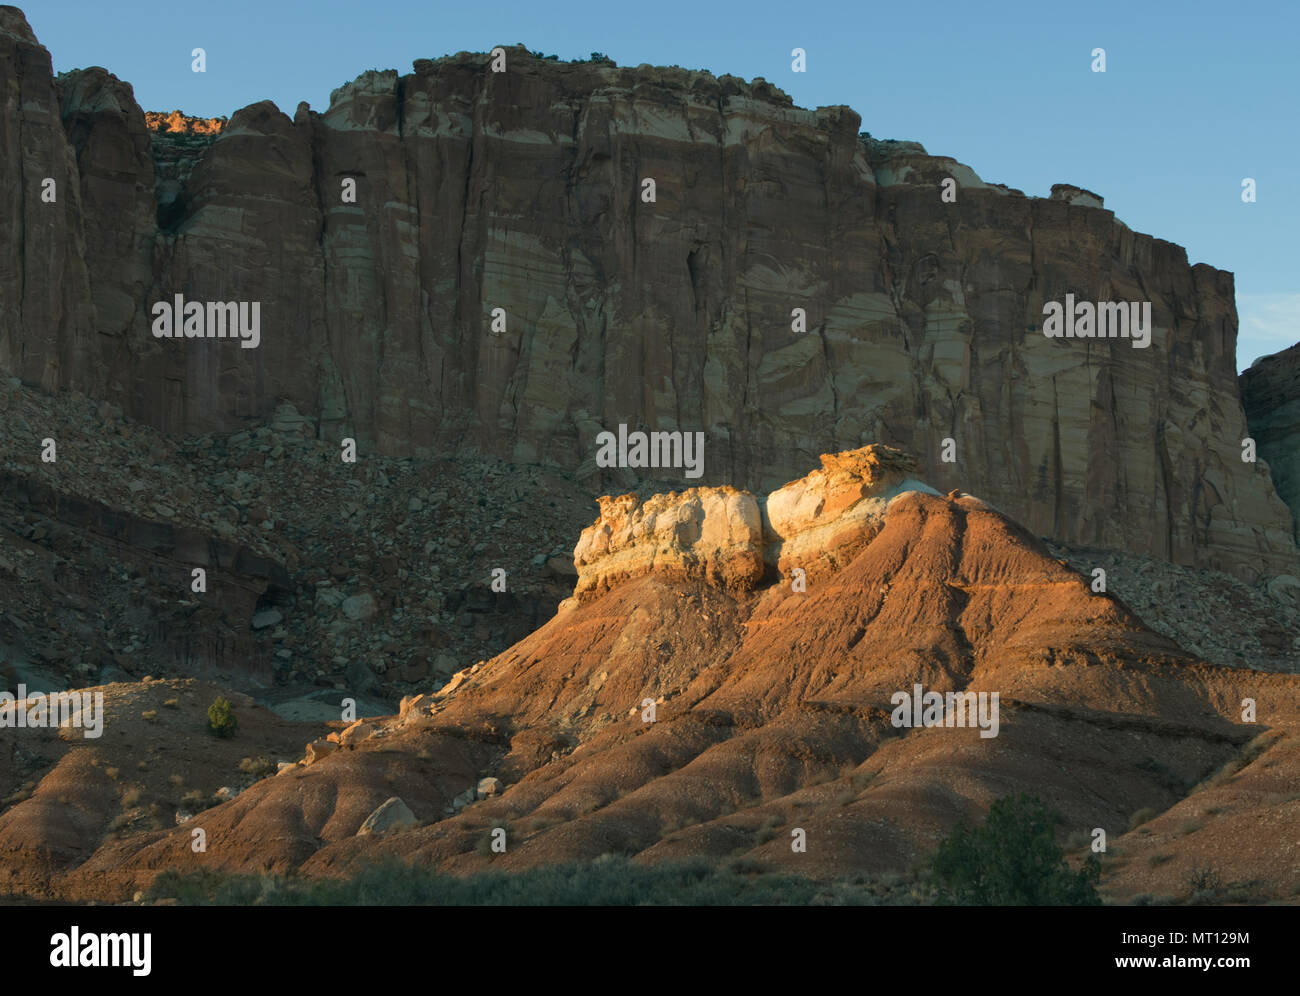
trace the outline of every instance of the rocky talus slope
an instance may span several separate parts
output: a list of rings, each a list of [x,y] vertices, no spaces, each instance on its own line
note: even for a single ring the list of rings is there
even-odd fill
[[[1267,467],[1239,459],[1246,426],[1235,379],[1236,318],[1232,274],[1189,261],[1181,247],[1127,229],[1095,194],[1061,183],[1044,199],[981,180],[970,168],[911,143],[874,141],[848,107],[798,108],[772,84],[674,68],[550,62],[510,46],[505,73],[493,73],[484,53],[416,60],[410,73],[370,71],[336,90],[324,111],[260,103],[235,111],[219,135],[154,140],[129,85],[98,67],[55,76],[20,10],[0,6],[0,210],[10,220],[0,239],[0,368],[46,390],[76,389],[170,433],[234,432],[286,401],[313,420],[320,439],[356,438],[366,453],[437,458],[457,451],[561,469],[597,492],[637,486],[629,471],[596,467],[596,434],[619,426],[706,433],[705,483],[765,492],[798,474],[819,454],[880,441],[917,453],[921,475],[941,491],[967,486],[1041,534],[1074,544],[1124,549],[1246,576],[1295,572],[1293,523],[1272,489]],[[150,334],[151,307],[182,292],[189,300],[259,302],[262,340],[255,350],[227,340],[157,339]],[[1150,301],[1154,328],[1149,349],[1126,340],[1049,340],[1041,334],[1044,304],[1070,294],[1087,301]],[[52,204],[38,196],[47,177],[61,193]],[[947,178],[958,185],[955,204],[939,197]],[[492,311],[503,310],[505,331],[491,333]]]
[[[156,677],[204,676],[265,697],[323,696],[335,717],[343,694],[394,707],[401,695],[499,652],[546,621],[573,586],[572,538],[590,516],[591,503],[579,488],[543,467],[516,467],[473,455],[424,463],[372,456],[345,465],[336,445],[315,438],[310,421],[283,404],[270,420],[234,433],[176,439],[129,419],[113,405],[67,394],[54,398],[4,379],[0,389],[0,626],[0,683],[46,689]],[[206,592],[194,591],[193,570],[206,570]],[[55,441],[55,461],[42,461],[43,439]],[[504,571],[504,592],[491,589],[495,570]]]
[[[906,456],[875,446],[826,458],[822,469],[765,497],[726,488],[602,504],[602,515],[584,535],[579,589],[553,619],[497,657],[459,673],[441,690],[405,700],[399,714],[319,729],[303,756],[173,829],[152,827],[106,783],[62,802],[44,780],[65,780],[94,761],[124,771],[133,746],[111,732],[139,707],[135,701],[112,706],[101,742],[52,739],[46,769],[0,816],[0,848],[12,888],[49,895],[127,899],[167,868],[342,875],[381,855],[462,872],[628,853],[648,862],[699,855],[827,877],[905,869],[929,851],[957,816],[974,816],[995,797],[1026,788],[1061,810],[1071,831],[1105,827],[1111,840],[1103,886],[1116,899],[1146,893],[1186,899],[1188,878],[1210,862],[1224,885],[1249,898],[1293,901],[1300,887],[1292,852],[1300,799],[1283,788],[1295,776],[1300,677],[1210,666],[1146,627],[1115,595],[1092,592],[1088,581],[991,505],[959,491],[940,496],[914,478]],[[928,691],[1000,694],[999,730],[987,739],[974,725],[902,729],[892,721],[893,696],[919,683]],[[780,541],[783,558],[790,535],[834,537],[754,579],[779,531],[763,528],[782,492],[805,511]],[[74,849],[41,843],[73,819],[97,841]],[[785,571],[825,555],[802,591]],[[221,844],[196,855],[187,844],[196,825]],[[496,827],[506,831],[505,854],[485,846]],[[1242,699],[1257,702],[1256,722],[1242,721]],[[795,828],[808,835],[805,853],[789,846]]]

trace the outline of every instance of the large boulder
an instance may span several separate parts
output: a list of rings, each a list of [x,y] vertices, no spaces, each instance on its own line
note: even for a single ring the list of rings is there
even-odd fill
[[[400,797],[390,797],[370,814],[363,822],[357,832],[357,836],[384,832],[405,827],[418,826],[418,820]]]

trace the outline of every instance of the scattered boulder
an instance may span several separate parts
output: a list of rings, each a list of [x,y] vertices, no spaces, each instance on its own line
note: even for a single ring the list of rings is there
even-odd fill
[[[375,724],[359,720],[344,730],[339,736],[340,746],[351,747],[372,737],[379,730]]]
[[[310,742],[306,748],[306,763],[309,765],[334,752],[339,749],[339,745],[323,738]]]
[[[1283,574],[1272,578],[1267,584],[1267,591],[1272,598],[1283,605],[1300,608],[1300,580],[1294,576]]]
[[[78,722],[77,723],[70,719],[63,722],[60,726],[58,732],[58,736],[61,741],[68,742],[75,742],[86,740],[86,728]]]
[[[432,696],[428,694],[421,694],[410,696],[404,696],[399,707],[399,716],[403,717],[409,714],[417,714],[422,711],[427,712],[432,703]]]
[[[337,609],[345,599],[344,593],[331,586],[326,587],[318,587],[315,593],[315,606],[318,611]]]
[[[440,698],[450,694],[462,685],[469,677],[472,673],[470,669],[466,669],[456,673],[443,687],[437,690],[434,694]]]
[[[484,777],[479,781],[476,791],[476,795],[478,799],[483,799],[499,795],[503,789],[501,781],[495,777]]]
[[[396,672],[398,680],[409,683],[421,681],[429,675],[429,665],[427,659],[415,657],[401,665]]]
[[[364,694],[375,688],[378,682],[376,675],[364,661],[352,661],[345,670],[345,678],[351,690],[358,694]]]
[[[342,611],[347,618],[354,621],[363,621],[372,617],[377,613],[378,609],[375,599],[370,593],[362,593],[344,599],[341,604]]]
[[[578,572],[571,557],[556,555],[546,560],[542,572],[543,577],[550,578],[563,579],[570,582],[577,578]]]
[[[357,836],[384,832],[399,828],[418,825],[417,819],[401,798],[393,796],[389,798],[371,813],[363,822],[357,832]]]
[[[272,627],[278,625],[283,619],[282,615],[278,610],[270,609],[256,613],[252,618],[251,625],[254,630],[260,630]]]

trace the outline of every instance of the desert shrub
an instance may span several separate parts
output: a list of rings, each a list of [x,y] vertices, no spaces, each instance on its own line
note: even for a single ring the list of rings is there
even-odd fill
[[[1150,807],[1143,807],[1132,814],[1129,819],[1128,828],[1130,832],[1158,815],[1156,810]]]
[[[482,857],[491,858],[497,854],[492,849],[493,839],[492,830],[487,830],[477,841],[475,847],[475,853]],[[507,833],[507,847],[509,840],[509,836]]]
[[[1064,846],[1067,851],[1078,850],[1090,845],[1093,838],[1091,833],[1086,830],[1074,830],[1067,837]]]
[[[276,773],[278,769],[276,761],[264,756],[260,756],[256,758],[245,757],[238,763],[238,769],[243,773],[249,775],[255,779],[259,779]]]
[[[785,821],[779,814],[773,813],[768,816],[756,832],[755,843],[762,844],[769,842],[779,836],[779,830]]]
[[[216,801],[198,789],[193,789],[185,794],[181,800],[181,807],[191,813],[197,813],[214,806]]]
[[[1205,815],[1210,816],[1216,816],[1228,811],[1229,807],[1225,805],[1217,805],[1209,807],[1205,811]]]
[[[1273,730],[1261,734],[1250,741],[1242,748],[1241,752],[1232,758],[1218,771],[1193,788],[1194,792],[1216,787],[1226,782],[1258,759],[1281,738]]]
[[[220,737],[228,738],[233,736],[237,729],[237,721],[230,702],[220,695],[208,708],[209,731]]]
[[[982,827],[972,828],[962,822],[940,845],[928,868],[942,905],[1101,905],[1094,886],[1100,875],[1100,864],[1095,855],[1089,855],[1080,870],[1074,872],[1065,861],[1062,849],[1055,841],[1054,828],[1061,821],[1039,800],[1026,794],[1001,798],[993,803]]]
[[[231,876],[208,871],[187,872],[165,871],[156,878],[149,892],[149,899],[173,899],[184,905],[244,905],[485,906],[790,905],[874,905],[886,902],[914,904],[918,901],[901,888],[883,897],[848,881],[825,883],[781,873],[751,873],[698,860],[643,866],[622,857],[606,855],[593,861],[548,866],[515,873],[490,871],[468,876],[445,876],[425,867],[413,867],[394,861],[367,866],[350,879],[307,880],[274,876]],[[749,869],[751,865],[740,861],[738,868]]]
[[[1217,872],[1210,868],[1200,867],[1191,870],[1187,880],[1187,884],[1194,894],[1199,893],[1216,893],[1221,887],[1221,881]]]

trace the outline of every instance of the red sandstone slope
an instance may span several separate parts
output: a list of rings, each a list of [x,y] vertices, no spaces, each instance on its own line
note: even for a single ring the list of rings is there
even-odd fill
[[[1244,743],[1267,728],[1278,738],[1269,752],[1289,766],[1300,684],[1294,677],[1221,670],[1197,663],[1050,556],[1026,531],[976,499],[911,491],[898,473],[876,481],[867,469],[859,482],[865,503],[813,502],[815,508],[877,509],[861,520],[875,536],[840,570],[795,593],[787,579],[727,590],[695,578],[665,580],[655,566],[750,555],[734,534],[682,513],[669,540],[639,524],[654,546],[608,591],[570,602],[546,625],[436,699],[418,703],[370,737],[306,766],[259,782],[232,801],[200,814],[211,845],[204,855],[190,851],[190,827],[109,841],[57,885],[69,895],[123,896],[161,869],[205,867],[340,874],[385,853],[462,872],[492,866],[516,868],[619,851],[650,861],[694,855],[739,856],[815,876],[904,868],[928,851],[957,816],[975,816],[997,796],[1027,790],[1057,806],[1073,831],[1104,827],[1114,842],[1139,808],[1166,809],[1236,756]],[[974,728],[897,729],[890,723],[891,696],[920,682],[926,689],[998,692],[1001,706],[998,737],[982,739]],[[420,825],[378,836],[355,836],[364,817],[390,794],[404,799]],[[502,780],[504,793],[458,808],[454,798],[488,775]],[[1252,847],[1275,854],[1288,823],[1257,826]],[[1282,899],[1300,882],[1292,865],[1258,887]],[[481,845],[495,826],[507,830],[508,852],[493,856]],[[1258,724],[1240,724],[1237,711],[1244,696],[1258,700]],[[789,847],[794,828],[807,831],[806,854]],[[658,700],[656,721],[642,722],[644,700]],[[702,537],[725,535],[717,549],[701,550]],[[815,516],[798,527],[816,531],[827,524]]]

